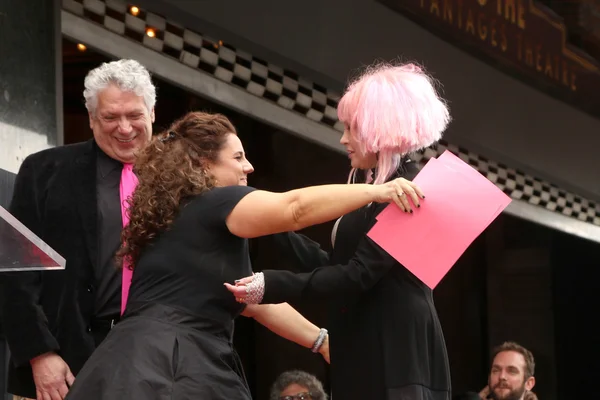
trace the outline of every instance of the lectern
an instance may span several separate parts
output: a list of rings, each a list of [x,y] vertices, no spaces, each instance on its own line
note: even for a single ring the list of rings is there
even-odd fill
[[[55,251],[7,211],[7,210],[0,206],[0,272],[30,271],[39,270],[47,270],[64,269],[66,264],[65,259]]]
[[[0,290],[3,290],[1,275],[5,273],[17,273],[21,271],[58,270],[65,268],[66,262],[64,258],[55,251],[0,205]],[[8,398],[10,396],[4,394],[5,364],[5,342],[0,338],[0,364],[0,400],[4,397]]]

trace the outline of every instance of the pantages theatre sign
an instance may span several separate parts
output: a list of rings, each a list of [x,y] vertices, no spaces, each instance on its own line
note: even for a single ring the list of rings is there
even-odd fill
[[[425,28],[476,56],[481,57],[508,73],[538,87],[554,96],[594,115],[600,118],[600,63],[581,51],[567,43],[567,32],[562,20],[551,11],[533,0],[377,0],[410,18]]]

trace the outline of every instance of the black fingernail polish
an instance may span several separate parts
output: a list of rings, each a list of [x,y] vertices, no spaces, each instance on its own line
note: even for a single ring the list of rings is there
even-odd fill
[[[413,212],[413,210],[410,210],[411,215]]]
[[[417,207],[420,208],[420,204],[418,204]]]

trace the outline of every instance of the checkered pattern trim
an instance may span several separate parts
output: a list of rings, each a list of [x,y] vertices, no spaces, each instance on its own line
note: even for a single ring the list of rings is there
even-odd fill
[[[343,124],[338,121],[336,110],[340,94],[301,77],[296,73],[256,57],[210,36],[184,27],[159,15],[140,9],[137,15],[133,16],[127,3],[117,0],[63,0],[63,9],[98,24],[115,33],[129,38],[164,55],[177,59],[182,63],[243,89],[263,99],[342,132]],[[438,145],[417,155],[416,159],[424,164],[429,158],[441,155],[447,148],[475,168],[512,198],[588,223],[600,226],[600,205],[565,191],[544,181],[480,156],[463,148],[440,141]],[[152,38],[146,34],[147,29],[153,29],[156,35]]]
[[[158,15],[140,9],[136,17],[130,13],[128,3],[112,0],[63,0],[63,9],[102,25],[108,30],[136,41],[156,51],[177,59],[182,63],[210,74],[221,80],[239,87],[257,96],[299,113],[312,120],[326,125],[343,132],[343,124],[338,122],[336,110],[340,95],[304,78],[300,77],[294,72],[260,59],[209,36],[183,27]],[[146,34],[148,28],[153,29],[156,37],[151,37]]]
[[[415,155],[414,159],[423,165],[432,157],[436,157],[442,154],[445,150],[449,150],[473,167],[512,198],[588,223],[600,226],[600,204],[588,200],[561,189],[554,185],[511,168],[483,157],[464,148],[442,141],[435,146]]]

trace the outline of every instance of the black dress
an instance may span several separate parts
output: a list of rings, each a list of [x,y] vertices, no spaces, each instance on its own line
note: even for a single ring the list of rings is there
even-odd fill
[[[69,400],[131,399],[135,400],[168,399],[210,399],[247,400],[251,399],[239,358],[233,348],[232,339],[234,320],[244,309],[222,284],[252,274],[247,240],[231,235],[224,220],[240,199],[254,189],[241,186],[214,189],[193,199],[183,208],[169,230],[161,235],[153,244],[145,249],[134,271],[127,308],[123,318],[113,329],[81,370],[67,396]]]
[[[386,204],[374,204],[343,216],[337,227],[333,251],[329,258],[314,242],[293,233],[275,235],[277,243],[303,267],[313,269],[310,273],[295,274],[288,271],[264,271],[266,288],[263,303],[311,301],[329,305],[329,319],[332,399],[337,400],[371,399],[384,400],[449,400],[451,395],[449,365],[445,343],[430,289],[365,235],[375,223],[375,216],[385,208]],[[408,179],[413,179],[417,171],[415,164],[404,164],[402,172]],[[315,269],[315,263],[322,265]]]

